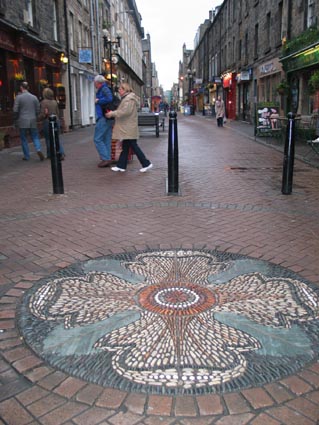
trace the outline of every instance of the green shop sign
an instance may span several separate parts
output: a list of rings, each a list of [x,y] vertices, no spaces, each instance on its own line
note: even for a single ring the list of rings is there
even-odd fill
[[[308,67],[319,63],[319,45],[314,48],[305,50],[289,57],[283,58],[281,60],[283,67],[286,72],[289,72]]]

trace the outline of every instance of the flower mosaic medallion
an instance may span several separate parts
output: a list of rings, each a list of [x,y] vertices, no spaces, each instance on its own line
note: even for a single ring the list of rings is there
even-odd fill
[[[126,390],[164,394],[199,394],[230,391],[261,385],[289,375],[318,358],[319,336],[319,291],[292,272],[270,263],[242,256],[207,250],[183,250],[179,249],[128,253],[100,258],[75,265],[41,282],[27,293],[20,308],[19,325],[26,342],[42,358],[52,366],[74,376],[97,384]]]

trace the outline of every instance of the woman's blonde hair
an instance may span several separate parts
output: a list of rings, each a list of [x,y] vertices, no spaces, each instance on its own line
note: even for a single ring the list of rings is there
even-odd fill
[[[124,82],[120,84],[120,87],[126,92],[131,92],[133,91],[131,87],[128,83]]]
[[[52,90],[49,88],[45,88],[43,91],[43,98],[46,99],[50,99],[50,100],[54,99],[54,94],[53,90]]]

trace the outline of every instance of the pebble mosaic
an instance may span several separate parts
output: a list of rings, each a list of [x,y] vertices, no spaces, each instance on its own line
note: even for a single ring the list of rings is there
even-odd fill
[[[319,346],[319,291],[293,272],[270,263],[246,257],[217,251],[176,249],[125,253],[79,263],[41,281],[26,293],[19,310],[19,328],[27,344],[42,358],[52,366],[68,374],[103,386],[144,393],[165,394],[191,394],[222,393],[265,384],[294,373],[318,358]]]

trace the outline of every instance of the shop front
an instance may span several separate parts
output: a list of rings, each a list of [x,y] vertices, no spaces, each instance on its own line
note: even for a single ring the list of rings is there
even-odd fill
[[[319,109],[319,43],[317,42],[308,46],[305,48],[285,57],[281,58],[282,65],[287,75],[287,79],[290,89],[289,106],[292,111],[303,116],[307,116],[318,115]],[[316,85],[316,75],[318,83]]]
[[[237,115],[238,119],[247,122],[251,123],[253,118],[252,113],[253,109],[251,103],[252,76],[253,75],[251,67],[247,70],[243,70],[239,73],[238,73],[236,78],[237,82],[237,97],[238,101],[237,108]]]
[[[258,66],[255,70],[255,74],[257,82],[257,102],[276,104],[279,104],[279,111],[280,115],[284,115],[285,105],[288,97],[284,94],[280,94],[277,89],[280,83],[284,78],[282,66],[278,58],[274,58],[270,61],[268,61]]]
[[[236,119],[236,87],[237,83],[236,78],[237,73],[235,73],[230,72],[223,75],[223,80],[224,98],[226,114],[227,119]]]
[[[41,99],[43,88],[50,87],[53,89],[61,84],[60,66],[60,57],[61,53],[47,45],[39,41],[35,41],[22,35],[21,31],[5,30],[1,27],[0,32],[0,119],[2,132],[14,139],[15,133],[13,126],[13,108],[14,100],[18,92],[21,81],[28,81],[31,92]]]

